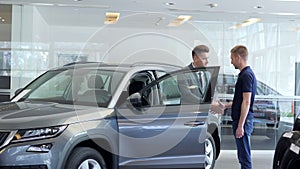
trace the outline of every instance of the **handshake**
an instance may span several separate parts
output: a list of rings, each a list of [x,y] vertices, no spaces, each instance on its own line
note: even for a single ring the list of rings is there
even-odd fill
[[[223,114],[225,109],[228,108],[230,108],[232,104],[232,102],[223,103],[219,100],[215,101],[213,101],[210,108],[210,112],[213,114]]]

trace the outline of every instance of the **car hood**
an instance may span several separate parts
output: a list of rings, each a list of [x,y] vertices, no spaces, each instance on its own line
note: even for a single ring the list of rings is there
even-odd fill
[[[8,130],[17,129],[32,128],[61,125],[74,123],[92,120],[104,118],[111,115],[113,111],[112,109],[95,107],[96,106],[85,106],[75,105],[63,104],[48,102],[27,102],[8,102],[0,104],[0,130]]]

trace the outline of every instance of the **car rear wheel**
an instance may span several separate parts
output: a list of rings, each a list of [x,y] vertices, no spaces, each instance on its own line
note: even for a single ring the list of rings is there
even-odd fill
[[[288,154],[292,154],[289,149],[292,143],[294,144],[298,142],[299,139],[300,141],[300,131],[294,131],[290,132],[284,132],[278,142],[275,150],[273,162],[273,169],[288,169],[284,167],[287,167],[290,159],[291,159],[292,155],[285,155]],[[285,156],[291,156],[286,159],[287,157]],[[296,163],[299,164],[299,162]]]
[[[72,169],[106,169],[105,161],[104,160],[100,153],[93,149],[88,147],[79,147],[75,149],[70,156],[67,162],[67,167],[65,168]]]
[[[205,169],[213,169],[215,164],[216,154],[216,149],[214,140],[210,133],[208,133],[205,141],[205,156],[206,154],[205,159]]]
[[[291,143],[290,142],[290,138],[282,137],[282,135],[278,142],[276,146],[276,147],[273,159],[273,169],[279,169],[285,152],[289,147]]]

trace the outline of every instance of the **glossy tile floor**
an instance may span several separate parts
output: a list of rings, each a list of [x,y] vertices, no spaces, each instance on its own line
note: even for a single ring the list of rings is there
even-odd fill
[[[272,165],[273,161],[274,150],[252,150],[252,155],[253,169],[272,169]],[[240,166],[237,159],[237,155],[236,150],[221,150],[221,152],[219,158],[216,162],[215,169],[240,169]]]

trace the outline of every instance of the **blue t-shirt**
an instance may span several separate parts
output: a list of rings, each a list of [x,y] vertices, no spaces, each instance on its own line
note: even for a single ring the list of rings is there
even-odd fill
[[[247,66],[239,73],[238,78],[238,79],[235,86],[235,91],[232,106],[232,112],[231,116],[233,121],[238,121],[240,117],[242,101],[243,101],[243,92],[251,92],[251,101],[249,111],[247,117],[247,119],[253,119],[253,104],[256,92],[256,88],[257,86],[256,82],[256,78],[252,70],[249,66]]]

